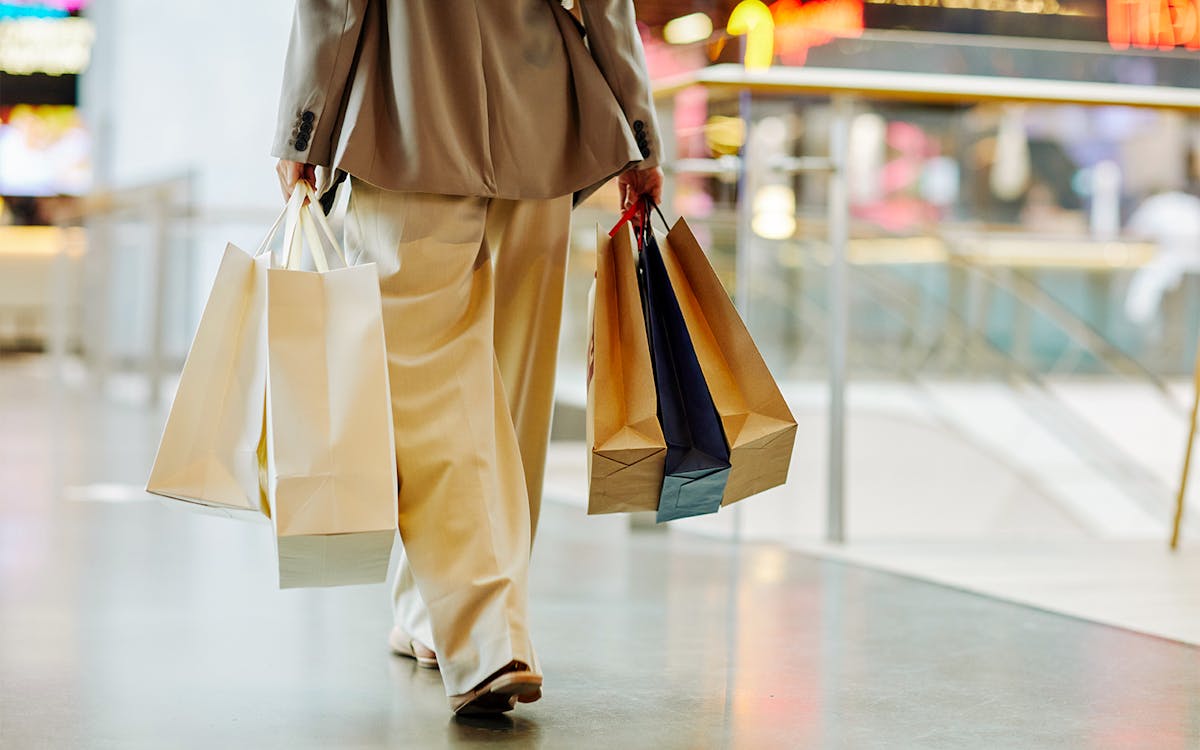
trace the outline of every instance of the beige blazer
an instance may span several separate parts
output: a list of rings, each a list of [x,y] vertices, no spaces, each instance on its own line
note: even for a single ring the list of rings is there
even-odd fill
[[[637,31],[632,0],[580,0],[584,27],[556,0],[297,0],[285,68],[273,156],[340,170],[387,190],[508,198],[549,198],[574,193],[578,201],[627,168],[656,166],[661,149],[641,41]]]

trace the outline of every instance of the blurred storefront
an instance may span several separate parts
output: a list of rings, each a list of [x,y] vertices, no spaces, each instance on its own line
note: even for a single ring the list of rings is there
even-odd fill
[[[0,2],[0,348],[42,348],[48,335],[50,299],[62,295],[60,308],[77,311],[78,283],[77,265],[84,251],[84,236],[79,229],[58,226],[78,210],[79,196],[90,190],[92,147],[89,131],[78,107],[78,76],[88,68],[94,34],[93,26],[81,13],[88,3],[70,0],[55,2]]]
[[[1197,289],[1193,272],[1200,264],[1200,124],[1193,110],[1081,105],[1071,84],[1190,88],[1200,81],[1200,9],[1192,3],[1012,0],[780,0],[776,2],[639,3],[653,72],[665,84],[714,63],[858,72],[869,89],[872,71],[1061,82],[1063,103],[952,102],[939,95],[856,95],[850,131],[848,177],[854,274],[873,277],[852,299],[853,356],[861,371],[891,372],[898,356],[921,359],[922,367],[954,372],[961,358],[936,356],[932,343],[957,317],[984,346],[1037,372],[1106,373],[1105,359],[1129,355],[1159,374],[1190,373],[1196,335]],[[829,95],[691,86],[662,98],[675,120],[673,213],[708,222],[711,249],[721,255],[731,288],[751,293],[747,307],[779,370],[802,376],[825,360],[816,320],[821,312],[826,179],[822,174],[788,172],[787,160],[829,153]],[[1116,354],[1071,334],[1075,323],[1096,332]],[[964,270],[952,258],[984,261],[990,280]],[[739,204],[748,212],[750,234],[735,243]],[[872,283],[918,304],[898,309]],[[733,272],[739,267],[754,277],[739,286]],[[754,256],[738,266],[737,252]]]
[[[741,520],[708,527],[778,537],[838,532],[811,507],[823,499],[848,514],[855,537],[1003,536],[1010,526],[1107,537],[1162,537],[1177,482],[1189,399],[1180,378],[1192,373],[1200,318],[1200,11],[1194,3],[986,1],[981,0],[638,3],[668,143],[668,216],[685,216],[704,243],[799,415],[802,441],[814,453],[796,465],[790,491],[744,509]],[[579,213],[574,292],[581,299],[590,281],[593,225],[612,215],[615,198],[610,192]],[[830,211],[832,171],[839,171],[847,198],[843,284],[834,278],[838,226]],[[583,336],[583,310],[568,307],[569,342]],[[563,371],[581,370],[581,353],[564,346]],[[841,376],[854,386],[831,393],[827,384]],[[1022,488],[1008,498],[991,491],[1006,485]]]

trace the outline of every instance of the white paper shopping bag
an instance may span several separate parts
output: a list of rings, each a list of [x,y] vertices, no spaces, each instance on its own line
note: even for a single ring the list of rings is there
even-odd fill
[[[230,244],[226,248],[179,381],[146,489],[151,493],[205,507],[226,516],[248,510],[238,517],[260,517],[268,512],[260,485],[260,442],[264,427],[266,367],[265,293],[269,256],[262,254],[284,220],[286,209],[272,228],[255,257]],[[293,206],[298,216],[300,203]]]
[[[373,263],[330,270],[316,228],[341,253],[314,200],[285,231],[285,267],[268,270],[266,300],[268,367],[267,449],[270,506],[277,539],[281,587],[326,586],[384,581],[397,528],[397,478],[387,365],[378,277]],[[299,270],[301,245],[310,246],[316,272]]]

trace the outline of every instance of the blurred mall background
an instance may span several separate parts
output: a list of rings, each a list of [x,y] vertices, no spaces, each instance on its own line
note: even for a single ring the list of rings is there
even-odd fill
[[[797,416],[799,435],[789,484],[713,516],[674,524],[669,531],[612,532],[759,550],[757,582],[782,581],[789,548],[1193,645],[1200,638],[1200,488],[1189,488],[1179,551],[1168,549],[1189,426],[1200,313],[1200,4],[1185,0],[636,0],[668,151],[666,214],[687,217],[739,306]],[[292,5],[285,0],[184,2],[129,0],[0,0],[0,450],[0,586],[0,602],[19,603],[18,582],[63,554],[49,528],[72,507],[155,506],[140,488],[170,396],[224,244],[255,245],[281,206],[269,147]],[[617,196],[610,186],[576,212],[548,492],[581,524],[585,491],[583,426],[586,295],[594,267],[595,226],[613,223]],[[1146,722],[1169,733],[1061,746],[1200,747],[1196,682],[1174,677],[1192,699]],[[140,537],[107,515],[93,520],[127,547]],[[1197,674],[1196,651],[1184,649],[1167,660]]]

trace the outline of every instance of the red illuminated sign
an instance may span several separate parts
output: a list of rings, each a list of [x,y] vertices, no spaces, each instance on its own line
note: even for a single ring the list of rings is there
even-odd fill
[[[1116,49],[1127,49],[1131,47],[1145,49],[1172,49],[1183,47],[1192,50],[1200,50],[1200,0],[1107,0],[1107,22],[1109,43]]]
[[[775,23],[775,44],[780,60],[787,65],[803,65],[809,49],[825,44],[836,38],[861,36],[864,28],[862,0],[811,0],[805,3],[798,0],[778,0],[769,7]]]

